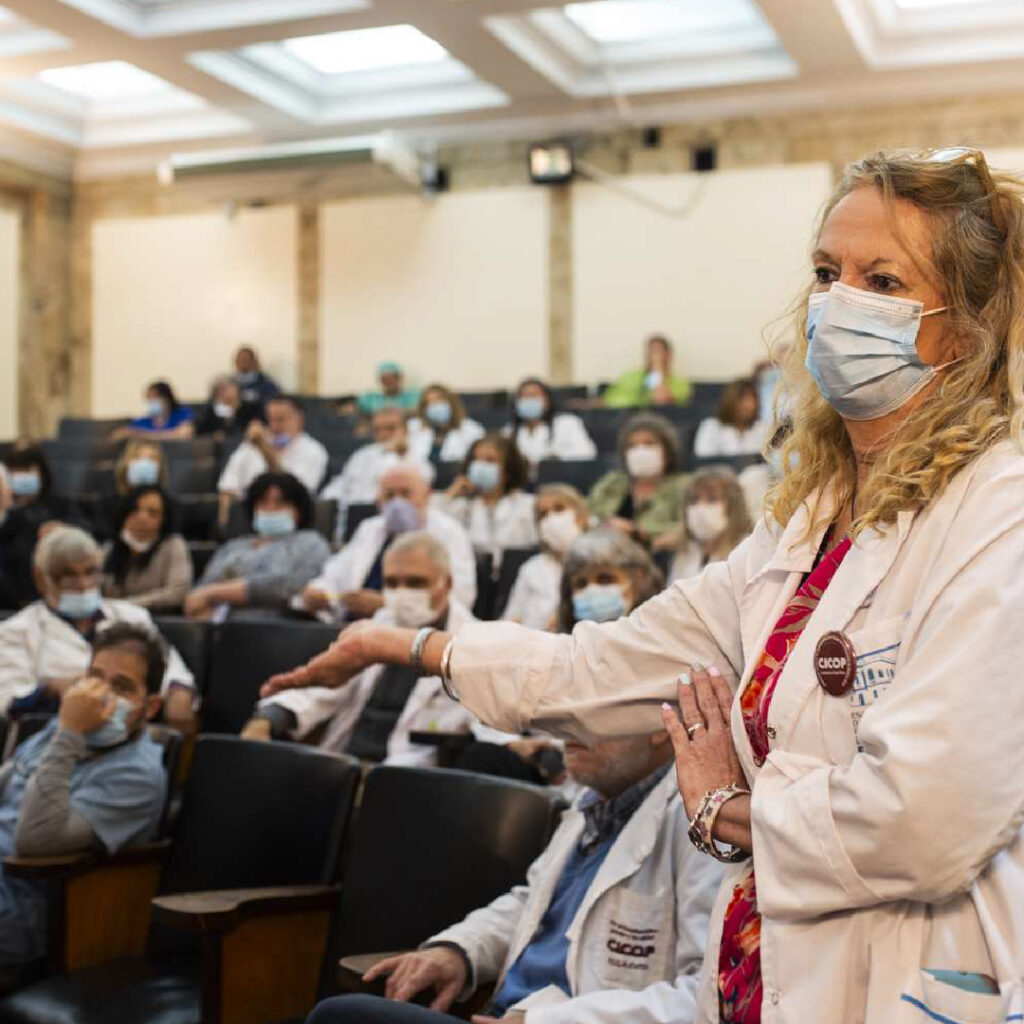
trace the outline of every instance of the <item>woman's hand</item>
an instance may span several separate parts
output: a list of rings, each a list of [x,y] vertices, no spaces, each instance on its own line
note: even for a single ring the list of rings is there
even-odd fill
[[[448,489],[444,492],[446,497],[452,499],[456,498],[473,496],[476,492],[473,485],[465,475],[458,475]]]
[[[387,629],[367,620],[352,624],[342,632],[337,640],[324,652],[297,669],[271,677],[261,688],[260,695],[265,698],[288,689],[321,686],[335,688],[342,686],[355,675],[374,662],[366,642],[368,634]]]
[[[705,793],[735,784],[746,787],[747,783],[734,746],[729,724],[730,712],[733,698],[729,686],[715,667],[702,671],[693,671],[680,677],[678,688],[681,719],[669,705],[662,705],[663,721],[674,746],[678,784],[688,817],[692,818]]]

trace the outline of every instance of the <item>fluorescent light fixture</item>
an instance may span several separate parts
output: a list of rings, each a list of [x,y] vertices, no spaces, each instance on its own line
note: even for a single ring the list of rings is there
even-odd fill
[[[552,143],[548,144],[534,144],[529,149],[529,169],[532,182],[539,184],[562,184],[572,180],[575,170],[572,151],[569,145],[564,143]]]
[[[603,45],[626,44],[746,25],[758,25],[764,22],[760,13],[749,0],[715,0],[714,4],[701,0],[593,0],[593,2],[569,3],[564,8],[565,15],[592,40]]]
[[[171,91],[175,88],[164,80],[129,63],[121,61],[109,61],[90,64],[60,67],[45,70],[39,73],[38,78],[48,85],[90,102],[151,96]]]
[[[401,24],[376,28],[344,31],[314,36],[294,38],[283,41],[282,46],[293,55],[324,74],[335,74],[384,69],[439,62],[448,58],[449,54],[440,44],[411,25]]]

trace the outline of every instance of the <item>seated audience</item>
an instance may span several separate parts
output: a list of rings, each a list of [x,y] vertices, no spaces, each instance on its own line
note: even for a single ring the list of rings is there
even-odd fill
[[[690,401],[692,388],[688,379],[672,373],[673,351],[671,342],[663,335],[658,334],[650,336],[645,345],[645,359],[643,368],[624,373],[603,395],[604,404],[611,408],[624,408],[679,404],[683,405]]]
[[[529,548],[538,543],[534,511],[534,496],[525,490],[528,484],[528,467],[512,439],[503,435],[489,434],[472,444],[465,460],[462,473],[445,493],[436,497],[437,506],[458,521],[467,531],[477,553],[491,553],[498,562],[505,548]]]
[[[443,512],[429,507],[430,495],[429,483],[418,463],[400,463],[381,475],[377,503],[381,513],[362,522],[347,545],[327,561],[318,577],[307,586],[303,594],[303,605],[309,613],[346,618],[364,618],[372,616],[383,607],[383,558],[391,544],[403,533],[422,530],[437,539],[448,553],[453,580],[453,595],[465,608],[471,608],[476,597],[476,567],[471,544],[463,526]]]
[[[242,735],[251,739],[303,739],[326,724],[319,746],[369,762],[425,766],[436,766],[438,748],[412,743],[410,733],[417,731],[469,732],[475,718],[444,694],[440,678],[413,669],[376,665],[365,670],[344,687],[295,690],[261,701]],[[466,622],[475,621],[469,610],[452,595],[451,562],[443,545],[429,533],[413,531],[401,535],[388,547],[383,560],[383,606],[374,616],[375,621],[415,629],[427,626],[457,630]]]
[[[168,783],[163,766],[163,750],[149,738],[146,723],[160,711],[165,659],[163,643],[153,630],[138,624],[118,623],[97,634],[77,679],[64,691],[54,721],[22,744],[0,771],[0,856],[51,857],[95,849],[112,854],[126,846],[155,839],[159,827]],[[0,867],[0,967],[23,965],[46,955],[48,923],[47,890],[42,883],[5,877]]]
[[[208,436],[222,439],[227,436],[243,432],[253,420],[262,418],[263,401],[243,401],[240,387],[236,379],[226,375],[219,375],[212,383],[208,400],[196,419],[195,429],[197,436]]]
[[[165,493],[169,493],[169,479],[168,464],[161,445],[155,441],[136,437],[126,444],[115,466],[113,482],[113,493],[102,494],[92,512],[92,533],[98,540],[105,541],[116,537],[119,531],[117,521],[122,510],[124,501],[132,489],[143,486],[160,486]]]
[[[105,597],[124,599],[155,612],[179,611],[193,581],[192,561],[186,542],[175,530],[174,508],[160,485],[144,485],[133,489],[123,500],[115,524],[115,539],[104,547],[102,591]]]
[[[664,589],[664,577],[645,549],[616,529],[597,528],[581,536],[570,548],[565,560],[560,589],[559,632],[570,633],[579,621],[607,622],[627,615]]]
[[[531,865],[525,886],[519,886],[422,944],[419,950],[388,957],[367,972],[366,981],[387,978],[386,998],[360,995],[335,997],[317,1006],[307,1024],[453,1024],[459,1019],[445,1015],[457,1000],[465,1000],[480,987],[494,983],[494,992],[479,1022],[558,1024],[683,1024],[696,1020],[698,979],[706,945],[709,919],[722,875],[721,864],[697,852],[687,838],[688,821],[672,766],[672,748],[665,731],[650,735],[601,742],[591,747],[567,742],[564,755],[569,776],[587,789],[564,815],[545,852]],[[407,1002],[422,994],[431,1000],[430,1009]]]
[[[128,426],[115,429],[110,436],[115,440],[136,436],[144,436],[154,439],[187,439],[192,437],[194,433],[193,412],[179,402],[170,384],[163,380],[158,380],[149,385],[145,393],[147,415],[131,420]]]
[[[219,606],[276,608],[283,610],[321,570],[330,555],[329,543],[313,527],[313,502],[303,484],[288,472],[263,473],[251,484],[246,497],[246,512],[253,533],[227,541],[214,554],[204,571],[198,587],[190,592],[185,601],[185,613],[192,618],[209,618]]]
[[[120,622],[148,628],[154,627],[148,611],[127,601],[102,599],[99,587],[102,563],[100,549],[92,537],[79,528],[62,526],[49,532],[36,548],[34,566],[37,586],[43,597],[0,624],[0,714],[56,711],[62,694],[87,670],[92,644],[102,630]],[[165,722],[187,733],[195,728],[194,706],[196,694],[193,676],[174,647],[169,647],[167,666],[162,685]]]
[[[760,454],[766,440],[766,424],[760,419],[758,393],[752,380],[742,379],[732,382],[724,389],[716,416],[703,420],[699,426],[694,441],[694,455],[699,458],[722,457]]]
[[[597,457],[597,449],[580,416],[558,412],[553,396],[548,386],[538,378],[528,378],[520,383],[515,398],[512,423],[506,430],[514,439],[519,452],[533,466],[544,460],[588,460]]]
[[[571,485],[551,484],[541,488],[536,495],[535,514],[541,551],[523,564],[518,573],[502,618],[537,629],[556,630],[561,577],[566,554],[576,540],[589,526],[590,515],[586,500]]]
[[[239,348],[235,356],[235,373],[234,378],[240,389],[241,403],[252,405],[262,410],[267,402],[281,394],[281,389],[273,379],[263,372],[259,358],[255,350],[248,345]]]
[[[325,474],[329,460],[327,451],[321,443],[304,432],[304,412],[298,400],[289,396],[274,396],[266,402],[267,425],[255,420],[248,425],[245,440],[229,458],[218,482],[220,501],[219,517],[222,527],[227,524],[231,502],[240,498],[262,473],[289,473],[296,477],[311,494],[316,494]]]
[[[388,360],[381,363],[377,371],[381,390],[363,393],[358,400],[358,413],[367,416],[386,406],[398,408],[407,412],[415,410],[419,401],[419,391],[405,388],[403,370],[397,362]]]
[[[609,472],[594,484],[588,499],[592,513],[604,523],[656,548],[673,546],[682,511],[682,493],[686,480],[678,473],[680,458],[678,438],[672,424],[660,416],[647,413],[632,417],[625,425],[619,435],[618,448],[622,469]]]
[[[460,397],[443,385],[433,384],[423,391],[420,398],[417,416],[409,421],[410,449],[416,458],[433,461],[461,462],[473,442],[484,435],[485,429],[477,422],[467,417]]]
[[[699,574],[708,563],[726,559],[732,551],[751,531],[753,527],[742,487],[736,474],[727,468],[710,468],[695,473],[690,479],[684,491],[682,500],[684,512],[677,553],[671,567],[670,582]]]
[[[49,463],[41,448],[32,443],[21,443],[10,452],[6,460],[10,499],[9,508],[0,525],[0,607],[8,610],[22,608],[38,598],[33,571],[33,557],[37,543],[50,530],[61,523],[80,524],[81,518],[71,501],[54,493]]]
[[[341,473],[327,484],[319,496],[323,499],[337,501],[342,514],[339,518],[339,530],[343,531],[343,510],[352,504],[371,504],[377,500],[381,475],[399,462],[411,461],[419,463],[425,475],[432,481],[434,471],[428,460],[410,452],[410,440],[404,413],[396,407],[382,407],[372,415],[372,442],[359,448],[350,456]]]

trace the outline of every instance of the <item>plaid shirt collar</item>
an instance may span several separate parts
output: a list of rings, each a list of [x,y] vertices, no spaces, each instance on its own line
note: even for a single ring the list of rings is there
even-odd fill
[[[586,854],[603,842],[619,833],[652,790],[661,782],[674,763],[669,761],[611,800],[604,799],[594,791],[589,791],[583,798],[579,807],[584,816],[584,829],[578,844],[579,852]]]

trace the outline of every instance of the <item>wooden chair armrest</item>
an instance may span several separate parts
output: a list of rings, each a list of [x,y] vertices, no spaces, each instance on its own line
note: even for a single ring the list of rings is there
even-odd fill
[[[338,974],[339,987],[344,992],[357,993],[368,992],[372,994],[383,994],[386,979],[380,979],[376,982],[365,983],[362,978],[368,970],[379,962],[390,957],[400,955],[408,950],[353,955],[340,959]]]
[[[306,885],[198,892],[158,897],[153,900],[153,919],[173,929],[194,932],[225,932],[247,919],[274,915],[333,910],[341,887],[325,885]]]
[[[92,850],[50,857],[25,857],[9,856],[3,858],[3,871],[7,875],[28,880],[47,881],[71,878],[99,868],[111,868],[162,861],[171,845],[171,839],[163,839],[154,842],[128,847],[110,856],[100,850]]]

